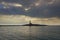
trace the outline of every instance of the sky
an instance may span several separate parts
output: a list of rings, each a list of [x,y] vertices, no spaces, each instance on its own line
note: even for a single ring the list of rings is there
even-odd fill
[[[28,23],[30,19],[32,22],[33,23],[44,24],[53,25],[57,25],[55,24],[60,25],[60,20],[59,22],[60,18],[60,0],[0,0],[0,24],[19,24]]]

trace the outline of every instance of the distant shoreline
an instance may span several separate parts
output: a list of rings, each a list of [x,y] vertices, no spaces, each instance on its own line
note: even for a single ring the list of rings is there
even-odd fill
[[[21,25],[15,24],[17,25],[0,25],[1,26],[23,26]],[[47,25],[50,26],[60,26],[60,25]]]

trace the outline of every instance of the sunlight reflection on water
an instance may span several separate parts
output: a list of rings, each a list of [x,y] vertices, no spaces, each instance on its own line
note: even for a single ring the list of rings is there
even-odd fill
[[[32,26],[30,30],[29,28],[31,27],[25,26],[3,26],[1,27],[0,28],[0,40],[49,40],[47,39],[51,40],[56,39],[54,40],[59,40],[60,38],[59,39],[60,35],[60,31],[59,33],[60,30],[60,27],[57,27],[53,26],[55,27],[49,26],[50,27],[43,26],[45,27],[40,27]]]

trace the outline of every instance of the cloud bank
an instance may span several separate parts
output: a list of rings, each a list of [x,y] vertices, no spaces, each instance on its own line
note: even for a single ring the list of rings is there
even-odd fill
[[[45,18],[49,18],[56,17],[60,18],[60,0],[0,0],[0,15],[24,15],[28,16],[33,17]]]

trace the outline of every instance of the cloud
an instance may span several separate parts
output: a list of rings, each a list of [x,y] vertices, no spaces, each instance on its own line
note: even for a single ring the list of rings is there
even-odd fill
[[[18,1],[14,0],[8,0],[10,1],[6,0],[1,0],[0,3],[0,14],[4,15],[4,14],[8,15],[6,14],[13,15],[24,15],[32,17],[46,18],[56,17],[60,18],[60,7],[59,3],[60,5],[60,0],[16,0]],[[6,2],[3,4],[1,3]]]
[[[5,6],[13,6],[18,7],[22,7],[22,4],[14,3],[10,3],[2,2],[1,4]]]
[[[19,24],[17,25],[28,23],[30,19],[32,22],[33,23],[35,24],[35,23],[39,24],[43,24],[54,25],[60,25],[60,19],[56,18],[36,18],[27,16],[21,15],[0,15],[0,25],[6,24],[6,25],[10,24],[14,25],[12,24]]]

